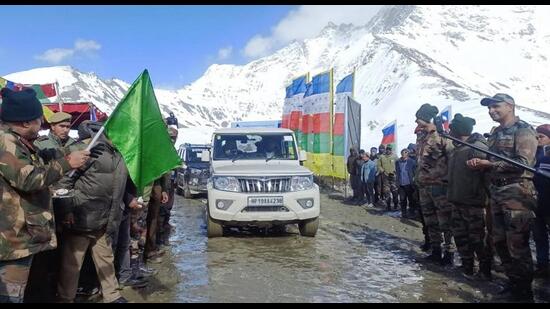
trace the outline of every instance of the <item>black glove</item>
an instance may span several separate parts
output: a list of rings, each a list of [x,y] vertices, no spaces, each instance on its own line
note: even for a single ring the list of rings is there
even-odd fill
[[[57,149],[53,148],[47,148],[45,149],[39,150],[37,153],[45,162],[46,163],[59,157],[61,156],[58,156],[59,152]]]
[[[93,158],[97,159],[105,150],[106,148],[104,144],[97,144],[97,145],[91,148],[90,151],[90,157]]]

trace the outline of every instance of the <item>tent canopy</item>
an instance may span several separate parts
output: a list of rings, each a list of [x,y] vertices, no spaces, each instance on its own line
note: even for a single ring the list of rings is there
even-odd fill
[[[71,125],[71,129],[76,130],[81,122],[85,120],[94,119],[90,116],[95,114],[95,119],[98,121],[104,121],[108,118],[107,114],[99,110],[93,103],[89,102],[65,102],[61,104],[56,103],[48,104],[42,104],[44,105],[54,112],[59,112],[61,107],[61,111],[68,113],[72,115]],[[46,129],[49,125],[45,123],[44,126]]]

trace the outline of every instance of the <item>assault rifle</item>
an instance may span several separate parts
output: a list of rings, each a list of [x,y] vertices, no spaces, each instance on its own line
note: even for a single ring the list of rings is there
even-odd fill
[[[491,156],[498,158],[508,163],[533,173],[550,179],[550,171],[539,168],[536,169],[534,168],[501,155],[491,151],[484,149],[472,144],[463,141],[446,133],[443,128],[443,121],[440,115],[434,118],[434,124],[438,133],[443,137],[454,141],[458,143],[469,147],[484,153]]]

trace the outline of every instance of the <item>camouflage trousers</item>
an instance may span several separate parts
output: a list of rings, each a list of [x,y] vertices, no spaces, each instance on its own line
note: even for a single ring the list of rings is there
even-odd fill
[[[446,186],[436,185],[427,185],[425,186],[419,186],[419,190],[421,209],[425,224],[431,244],[432,250],[441,250],[442,242],[445,251],[451,252],[455,251],[454,245],[452,241],[453,236],[451,227],[452,221],[452,206],[448,201],[446,196],[447,190]]]
[[[492,258],[486,245],[485,220],[485,208],[481,204],[476,206],[452,203],[452,230],[457,249],[463,265],[473,265],[474,261],[474,252],[481,264],[490,265]]]
[[[522,183],[516,183],[500,187],[492,185],[490,188],[492,217],[493,221],[493,238],[495,249],[501,260],[506,274],[512,283],[521,286],[530,286],[533,279],[533,263],[529,241],[530,233],[533,223],[535,215],[533,211],[536,207],[536,200],[534,187],[531,181],[525,181]]]
[[[29,276],[33,255],[20,259],[5,261],[0,261],[0,303],[22,303],[24,299],[24,295]]]
[[[393,202],[394,206],[397,210],[398,202],[398,187],[397,187],[395,174],[392,174],[388,175],[384,173],[385,174],[382,174],[383,191],[382,189],[388,208],[391,204],[390,203],[390,195]]]

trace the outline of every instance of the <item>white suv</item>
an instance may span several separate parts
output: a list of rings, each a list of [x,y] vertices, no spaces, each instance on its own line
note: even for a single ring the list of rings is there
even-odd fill
[[[300,161],[305,160],[305,152],[298,154],[296,141],[292,130],[275,128],[233,128],[214,131],[211,152],[203,152],[203,160],[211,162],[211,177],[208,183],[207,230],[208,237],[223,236],[223,226],[244,226],[249,225],[263,227],[279,226],[298,223],[301,235],[314,237],[318,229],[320,209],[320,198],[318,185],[314,183],[311,171],[301,166]]]

